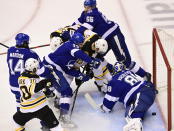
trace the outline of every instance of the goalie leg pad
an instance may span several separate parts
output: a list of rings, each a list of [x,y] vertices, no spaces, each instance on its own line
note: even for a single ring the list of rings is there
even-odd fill
[[[134,118],[130,120],[129,120],[128,124],[123,127],[123,131],[143,131],[142,122],[141,123],[141,118]]]

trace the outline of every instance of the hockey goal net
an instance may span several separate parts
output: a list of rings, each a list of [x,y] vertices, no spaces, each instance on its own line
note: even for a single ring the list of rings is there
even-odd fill
[[[153,81],[158,91],[157,100],[165,122],[167,127],[168,131],[170,131],[173,129],[174,129],[174,97],[174,30],[155,29],[154,27],[153,32]]]

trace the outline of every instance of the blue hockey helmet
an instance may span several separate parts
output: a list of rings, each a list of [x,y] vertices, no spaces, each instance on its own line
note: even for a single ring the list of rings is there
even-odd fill
[[[90,6],[88,7],[96,6],[96,0],[85,0],[84,2],[84,6]]]
[[[72,37],[70,38],[70,42],[71,41],[75,44],[79,44],[84,42],[84,36],[80,33],[76,32],[78,33],[74,33]]]
[[[29,41],[30,37],[26,34],[22,33],[18,33],[15,38],[16,42],[16,45],[20,46],[24,44],[22,43],[26,43],[24,42],[29,43]]]

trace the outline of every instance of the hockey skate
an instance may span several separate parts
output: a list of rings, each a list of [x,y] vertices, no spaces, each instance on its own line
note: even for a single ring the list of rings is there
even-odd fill
[[[69,115],[67,114],[60,114],[59,121],[62,127],[65,128],[75,128],[76,126],[76,124],[72,122]]]

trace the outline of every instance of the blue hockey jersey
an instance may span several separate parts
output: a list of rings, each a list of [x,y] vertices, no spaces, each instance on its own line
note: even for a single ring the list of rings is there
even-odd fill
[[[105,97],[104,104],[106,107],[110,107],[110,102],[115,102],[120,101],[122,103],[126,106],[130,104],[130,102],[135,94],[143,87],[144,87],[147,82],[143,80],[132,72],[127,70],[123,70],[125,71],[120,72],[114,76],[113,77],[111,81],[109,82],[108,87],[108,92],[106,96]],[[111,101],[113,100],[114,98],[114,101]],[[111,99],[112,97],[112,100]]]
[[[9,81],[10,85],[14,87],[18,87],[18,78],[23,71],[24,71],[24,67],[25,63],[28,58],[33,58],[38,60],[40,65],[40,69],[38,73],[38,75],[43,76],[49,72],[47,69],[46,71],[43,65],[40,61],[40,59],[38,55],[33,51],[29,49],[23,48],[18,48],[14,46],[13,46],[9,48],[7,54],[7,62],[9,70]]]
[[[83,11],[81,15],[78,19],[74,24],[81,24],[81,27],[76,31],[82,33],[83,35],[83,32],[87,29],[89,29],[95,32],[101,37],[104,39],[108,39],[107,38],[115,35],[115,32],[113,32],[117,29],[118,25],[118,24],[113,22],[113,21],[108,20],[99,10],[98,12],[98,8],[95,8],[87,12],[85,11]]]
[[[77,77],[79,75],[79,71],[75,69],[74,70],[74,65],[77,60],[80,59],[88,63],[91,63],[92,59],[91,57],[90,57],[81,50],[80,50],[78,45],[73,44],[71,41],[67,41],[58,48],[53,52],[49,54],[50,55],[44,57],[44,62],[45,64],[49,64],[51,65],[58,70],[60,70],[64,72],[69,75]]]

